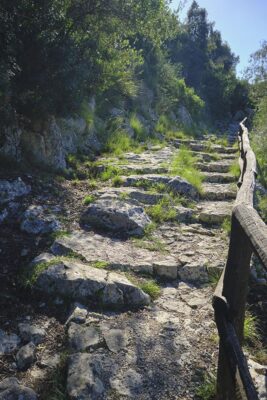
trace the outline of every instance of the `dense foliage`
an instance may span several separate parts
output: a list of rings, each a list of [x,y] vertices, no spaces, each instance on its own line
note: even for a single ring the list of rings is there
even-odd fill
[[[187,22],[181,23],[178,16],[170,10],[167,0],[108,0],[104,2],[100,0],[2,0],[0,4],[0,116],[3,123],[8,125],[16,117],[23,121],[36,120],[44,120],[50,115],[62,116],[72,113],[80,113],[84,103],[94,95],[102,113],[109,107],[126,102],[128,109],[133,111],[138,108],[138,98],[142,97],[142,88],[149,88],[154,94],[154,108],[159,115],[175,112],[180,105],[184,105],[196,121],[204,116],[212,120],[230,117],[238,110],[244,108],[247,98],[244,94],[244,85],[235,77],[235,67],[237,60],[227,44],[223,42],[220,34],[207,19],[207,13],[194,1],[188,13]]]
[[[257,155],[257,159],[259,166],[260,177],[263,183],[267,186],[267,43],[265,40],[260,49],[251,55],[249,66],[246,72],[247,79],[251,82],[250,87],[250,94],[255,111],[253,119],[253,132],[252,141]]]

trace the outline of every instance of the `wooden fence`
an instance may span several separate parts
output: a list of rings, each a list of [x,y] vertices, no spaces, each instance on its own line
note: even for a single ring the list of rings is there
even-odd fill
[[[242,350],[245,308],[250,270],[250,264],[252,253],[257,255],[263,265],[267,270],[267,227],[253,207],[253,199],[257,172],[255,155],[250,146],[248,129],[244,125],[246,119],[239,124],[238,140],[240,155],[239,162],[241,173],[238,183],[238,191],[232,214],[230,241],[227,262],[214,293],[213,302],[215,317],[220,339],[217,381],[217,400],[234,400],[238,399],[257,400],[258,396],[248,369],[247,361]]]

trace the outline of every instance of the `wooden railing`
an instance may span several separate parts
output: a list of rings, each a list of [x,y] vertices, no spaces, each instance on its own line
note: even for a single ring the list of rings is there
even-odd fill
[[[230,241],[227,262],[214,293],[213,302],[215,317],[220,339],[217,379],[217,400],[234,400],[239,399],[254,400],[258,399],[258,395],[249,372],[247,361],[242,350],[245,309],[250,269],[250,264],[252,253],[257,255],[263,265],[267,270],[267,227],[253,207],[253,199],[257,172],[255,155],[250,146],[248,129],[244,125],[246,119],[239,124],[238,140],[240,155],[239,162],[241,173],[238,183],[238,191],[232,214]]]

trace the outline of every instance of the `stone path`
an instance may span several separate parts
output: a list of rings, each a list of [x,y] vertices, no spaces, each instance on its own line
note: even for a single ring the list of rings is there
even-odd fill
[[[234,148],[215,145],[211,148],[205,142],[177,140],[164,148],[152,146],[141,154],[127,153],[123,159],[99,159],[97,168],[101,169],[108,164],[118,167],[121,174],[119,187],[113,187],[111,181],[99,183],[99,187],[92,193],[95,199],[77,221],[77,229],[55,240],[49,253],[43,253],[33,260],[28,274],[33,290],[46,301],[50,301],[55,305],[72,307],[65,325],[68,347],[66,391],[71,400],[96,399],[118,400],[130,398],[144,400],[195,399],[197,391],[207,373],[214,374],[217,361],[218,345],[211,301],[213,290],[212,284],[222,269],[227,257],[228,239],[220,224],[230,215],[236,189],[229,168],[236,156]],[[204,177],[203,190],[201,194],[185,180],[170,175],[171,159],[182,144],[188,146],[199,158],[198,166]],[[162,222],[153,227],[148,208],[167,199],[175,213],[170,221]],[[24,392],[25,388],[19,387],[17,382],[6,381],[3,390]],[[35,348],[30,344],[27,355],[25,362],[34,362]],[[160,293],[151,292],[151,281],[159,283]],[[32,348],[31,361],[28,354]],[[38,360],[39,366],[46,362]]]
[[[155,205],[165,197],[166,193],[151,191],[151,185],[162,184],[175,189],[176,193],[196,200],[198,195],[195,189],[183,181],[168,175],[171,160],[181,142],[162,148],[155,146],[141,154],[127,153],[123,160],[109,160],[110,165],[117,165],[125,176],[121,178],[121,187],[115,188],[107,184],[95,191],[96,203],[89,206],[85,217],[80,218],[83,228],[55,240],[50,253],[39,256],[34,265],[48,264],[35,283],[35,288],[45,295],[60,296],[67,295],[73,302],[80,301],[75,307],[67,322],[67,328],[70,352],[68,363],[67,390],[70,399],[193,399],[205,374],[214,370],[217,356],[216,330],[211,303],[212,289],[210,282],[213,276],[223,268],[227,254],[227,239],[221,228],[221,223],[230,215],[233,200],[236,194],[234,179],[228,171],[235,155],[233,149],[215,145],[209,155],[204,142],[188,141],[187,145],[198,154],[200,160],[198,164],[204,175],[203,191],[194,208],[173,205],[177,212],[176,220],[159,224],[154,232],[139,239],[131,237],[132,219],[143,233],[151,221],[142,218],[147,206]],[[150,279],[158,279],[161,287],[160,297],[153,301],[141,290]],[[99,306],[112,307],[113,311],[92,312],[92,303]],[[220,160],[215,162],[212,156],[215,152],[220,154]],[[122,310],[115,310],[113,306],[124,306]],[[105,226],[110,233],[102,233]]]

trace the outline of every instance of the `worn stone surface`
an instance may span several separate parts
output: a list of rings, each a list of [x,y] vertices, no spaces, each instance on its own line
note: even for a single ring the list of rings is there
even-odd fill
[[[7,378],[0,382],[0,400],[37,400],[37,396],[36,394],[32,389],[22,386],[16,378],[12,377],[11,378]]]
[[[127,201],[132,200],[136,201],[140,203],[148,205],[152,205],[158,203],[164,196],[164,194],[158,193],[150,193],[140,188],[122,187],[124,188],[113,188],[103,189],[97,192],[97,193],[100,197],[100,199],[114,199],[121,200],[123,196],[124,197],[125,197]]]
[[[46,233],[53,232],[57,230],[60,230],[61,226],[60,222],[56,218],[55,216],[49,213],[41,206],[31,205],[24,213],[22,219],[21,225],[21,229],[26,232],[32,234]]]
[[[87,210],[82,217],[82,222],[93,226],[94,227],[131,235],[141,236],[144,232],[146,226],[151,223],[149,218],[142,207],[137,205],[132,204],[126,201],[120,201],[109,199],[99,200],[89,206]]]
[[[206,199],[207,200],[228,200],[235,199],[237,192],[237,190],[235,186],[231,184],[224,184],[208,183],[204,183],[203,186],[203,191],[202,198]]]
[[[17,334],[11,333],[4,332],[4,331],[0,329],[0,355],[9,354],[15,351],[18,347],[21,341],[21,340]]]
[[[128,337],[127,332],[121,329],[110,329],[104,332],[104,337],[106,344],[108,348],[111,352],[116,353],[126,348],[128,343]]]
[[[111,269],[118,269],[123,271],[144,272],[151,275],[153,274],[153,266],[154,262],[166,261],[173,265],[176,261],[178,266],[179,264],[178,257],[173,257],[172,255],[168,255],[148,250],[144,248],[137,247],[134,242],[129,240],[123,241],[118,239],[110,238],[88,232],[77,231],[68,236],[60,238],[55,241],[52,247],[52,252],[56,255],[65,255],[71,250],[83,256],[88,262],[93,263],[104,260]]]
[[[68,332],[68,337],[70,348],[74,351],[85,351],[91,349],[97,348],[101,342],[101,339],[98,330],[94,326],[90,326],[80,325],[72,322],[69,327]]]
[[[67,297],[73,301],[80,301],[86,304],[91,303],[105,306],[122,307],[128,307],[132,308],[141,307],[149,304],[150,300],[149,296],[140,289],[134,285],[125,277],[116,273],[107,271],[103,269],[92,268],[88,265],[82,263],[75,260],[66,260],[62,261],[57,261],[39,275],[34,286],[36,290],[38,290],[47,295],[60,296]]]
[[[24,183],[21,178],[17,178],[15,181],[0,180],[0,204],[5,204],[17,198],[17,197],[21,197],[26,195],[30,193],[31,189],[31,186]]]
[[[20,323],[18,325],[20,336],[24,342],[31,342],[37,345],[43,342],[44,341],[46,332],[43,328],[27,323]]]
[[[206,182],[215,183],[233,183],[237,182],[237,179],[233,175],[228,172],[221,173],[217,172],[205,172],[204,174],[203,172],[204,178],[204,179]]]
[[[21,370],[25,370],[29,368],[36,360],[36,349],[35,345],[31,342],[20,348],[20,349],[16,355],[17,365],[18,369]]]
[[[231,216],[231,214],[233,206],[233,202],[218,201],[216,202],[209,202],[205,201],[207,202],[200,202],[197,207],[199,211],[198,217],[199,221],[206,223],[217,224],[221,223],[225,220],[224,219]]]
[[[76,322],[74,323],[80,324],[84,323],[88,314],[88,311],[86,307],[79,303],[74,303],[74,304],[71,311],[69,316],[66,322],[66,326],[67,325],[71,322]]]
[[[201,170],[201,171],[208,172],[227,173],[228,173],[230,167],[232,163],[232,161],[224,160],[220,161],[219,161],[207,163],[202,163],[200,162],[196,164],[197,168]]]

